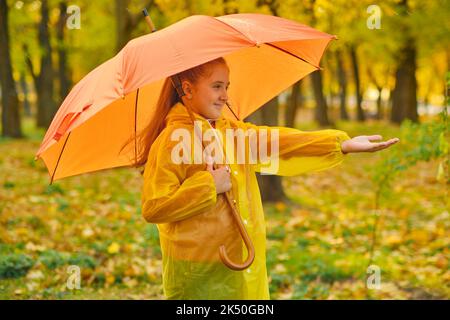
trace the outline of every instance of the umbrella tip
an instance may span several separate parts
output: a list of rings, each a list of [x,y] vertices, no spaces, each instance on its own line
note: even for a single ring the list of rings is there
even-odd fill
[[[154,25],[150,16],[149,15],[149,14],[146,8],[145,7],[142,11],[143,14],[146,21],[149,26],[152,33],[156,31],[157,31],[157,30]]]

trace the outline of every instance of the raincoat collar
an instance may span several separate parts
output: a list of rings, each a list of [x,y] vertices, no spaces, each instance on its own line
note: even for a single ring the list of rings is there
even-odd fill
[[[192,122],[189,116],[186,106],[180,102],[177,102],[177,103],[173,105],[171,109],[167,115],[165,119],[166,125],[168,125],[175,122],[182,123],[191,124]],[[201,115],[193,111],[194,118],[197,120],[209,122],[210,121]],[[216,124],[220,121],[225,119],[222,113],[219,118],[211,122],[215,122]]]

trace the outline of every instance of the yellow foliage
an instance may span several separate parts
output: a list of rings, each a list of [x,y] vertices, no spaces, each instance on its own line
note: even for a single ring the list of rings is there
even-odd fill
[[[120,245],[116,242],[112,242],[114,243],[111,243],[107,249],[107,252],[110,254],[115,254],[119,252],[120,250]]]
[[[389,245],[397,245],[401,243],[402,243],[402,239],[399,234],[394,233],[396,234],[391,234],[384,238],[384,242]]]
[[[105,279],[106,283],[109,285],[114,283],[115,279],[116,278],[112,275],[107,275]]]
[[[417,243],[423,245],[427,243],[428,239],[428,233],[424,230],[413,230],[410,235],[410,239],[414,240]]]
[[[285,211],[286,207],[286,204],[284,202],[278,201],[280,202],[276,202],[275,207],[277,211],[281,212]]]

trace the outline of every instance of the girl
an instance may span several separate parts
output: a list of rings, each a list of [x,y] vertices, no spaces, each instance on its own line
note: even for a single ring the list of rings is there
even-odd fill
[[[189,115],[191,113],[204,130],[213,127],[224,135],[225,129],[241,129],[246,131],[277,130],[279,135],[278,168],[277,175],[290,176],[327,169],[340,164],[347,153],[356,152],[371,152],[384,149],[400,140],[396,138],[383,142],[371,142],[383,139],[379,135],[355,137],[351,139],[345,132],[331,129],[309,132],[289,128],[258,126],[240,121],[223,118],[221,111],[228,99],[229,69],[223,57],[179,73],[176,77],[166,79],[157,106],[157,118],[147,127],[159,129],[152,135],[143,135],[149,149],[143,153],[149,157],[140,159],[140,163],[145,165],[142,198],[142,214],[146,221],[157,224],[163,258],[163,283],[164,293],[168,299],[269,299],[269,293],[266,267],[265,244],[266,239],[264,214],[255,172],[261,170],[261,163],[252,164],[246,163],[242,164],[228,163],[214,170],[211,161],[212,155],[202,163],[174,161],[174,152],[180,141],[174,140],[177,130],[186,129],[192,132],[194,125]],[[230,208],[223,196],[229,189],[255,248],[255,258],[250,267],[242,271],[233,271],[223,264],[219,256],[219,247],[224,244],[231,261],[241,263],[246,257],[246,250],[231,215]],[[177,78],[181,87],[176,91]]]

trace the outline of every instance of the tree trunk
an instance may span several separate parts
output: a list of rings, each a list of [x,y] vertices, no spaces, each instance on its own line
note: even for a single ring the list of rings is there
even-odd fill
[[[418,122],[417,102],[416,92],[417,88],[417,82],[415,74],[416,70],[416,50],[414,41],[408,39],[399,56],[399,62],[396,73],[396,80],[395,87],[393,91],[391,121],[394,123],[400,124],[405,119],[409,119],[415,122]]]
[[[382,106],[382,98],[381,96],[383,87],[380,83],[376,78],[372,71],[372,70],[369,65],[367,70],[367,74],[369,78],[372,83],[377,89],[378,94],[377,103],[377,112],[375,118],[380,121],[383,117]],[[388,74],[388,71],[386,71],[386,74]]]
[[[8,16],[8,9],[6,0],[0,0],[0,65],[2,66],[0,69],[0,79],[2,99],[2,135],[10,137],[21,137],[22,135],[19,111],[19,102],[14,80],[12,74],[12,69],[10,55],[9,39]]]
[[[344,67],[342,59],[342,53],[339,49],[336,53],[337,68],[339,87],[340,112],[340,118],[343,120],[349,120],[349,117],[346,106],[347,96],[347,78]]]
[[[44,0],[41,3],[41,19],[39,25],[39,43],[41,51],[40,71],[39,75],[35,76],[30,63],[30,65],[32,74],[35,81],[35,85],[37,93],[37,126],[43,128],[47,128],[50,124],[56,112],[56,108],[53,95],[54,91],[53,80],[54,72],[52,64],[52,50],[50,44],[50,37],[48,27],[49,18],[48,1]]]
[[[32,116],[31,109],[29,98],[29,92],[28,85],[26,81],[25,73],[26,72],[22,71],[20,77],[20,86],[22,91],[23,97],[23,105],[24,115],[28,117]]]
[[[311,73],[310,77],[313,90],[314,96],[316,102],[315,115],[315,121],[321,126],[327,126],[331,124],[328,117],[328,108],[323,92],[323,86],[322,75],[319,70]],[[305,8],[305,14],[310,17],[310,24],[313,28],[315,26],[317,21],[314,9],[316,5],[316,0],[310,0],[308,5]]]
[[[265,175],[257,174],[257,178],[261,194],[262,200],[268,202],[273,202],[286,200],[286,196],[283,189],[282,184],[281,177],[276,175]],[[256,112],[246,119],[247,120],[259,125],[276,126],[278,123],[278,95],[264,105]]]
[[[135,28],[140,21],[143,21],[143,17],[141,12],[133,13],[128,10],[128,6],[131,0],[115,0],[116,31],[116,52],[119,52],[132,38],[132,33]],[[145,8],[158,7],[154,0],[149,0]]]
[[[289,100],[288,100],[285,112],[285,126],[294,128],[296,123],[295,122],[297,112],[298,108],[301,108],[301,101],[302,97],[301,92],[301,80],[293,84],[291,94]]]
[[[365,121],[365,116],[364,112],[362,108],[362,98],[360,81],[359,70],[359,65],[357,57],[356,49],[353,45],[351,46],[350,47],[350,52],[355,84],[356,103],[357,115],[357,120],[360,121]]]
[[[383,118],[382,101],[382,87],[377,87],[378,92],[377,105],[377,110],[376,119],[378,120],[382,120]]]
[[[328,107],[325,99],[323,93],[323,88],[322,75],[320,71],[316,71],[311,74],[311,80],[313,88],[314,95],[316,102],[315,115],[315,119],[320,126],[328,126],[331,124],[329,120],[327,112],[328,112]]]
[[[283,190],[281,177],[274,175],[265,175],[257,174],[257,177],[262,199],[264,201],[274,202],[286,200],[286,196]],[[279,108],[278,96],[276,96],[262,107],[250,117],[250,120],[256,124],[272,126],[278,125],[278,114]],[[278,11],[279,3],[275,0],[258,0],[257,6],[268,6],[269,10],[273,16],[278,16]]]
[[[385,104],[386,110],[390,110],[390,116],[392,119],[393,107],[392,109],[393,103],[394,88],[390,88],[389,93],[389,97],[387,101],[386,102],[386,106]]]
[[[65,44],[64,36],[64,32],[67,16],[67,6],[66,2],[62,2],[59,4],[60,12],[57,28],[58,48],[58,58],[59,66],[58,71],[59,85],[60,85],[59,89],[60,101],[61,101],[68,95],[71,85],[71,84],[67,62],[67,54]]]
[[[116,26],[116,52],[119,52],[127,42],[130,37],[127,26],[128,22],[128,17],[129,17],[127,9],[128,0],[115,0]]]
[[[405,21],[408,17],[408,0],[402,0],[398,6],[399,13],[403,18],[403,22],[398,26],[405,37],[402,46],[398,55],[398,63],[396,73],[396,81],[392,98],[392,103],[391,122],[399,124],[406,118],[418,123],[417,102],[416,92],[417,88],[416,71],[416,46],[414,37],[411,34],[410,28]]]

